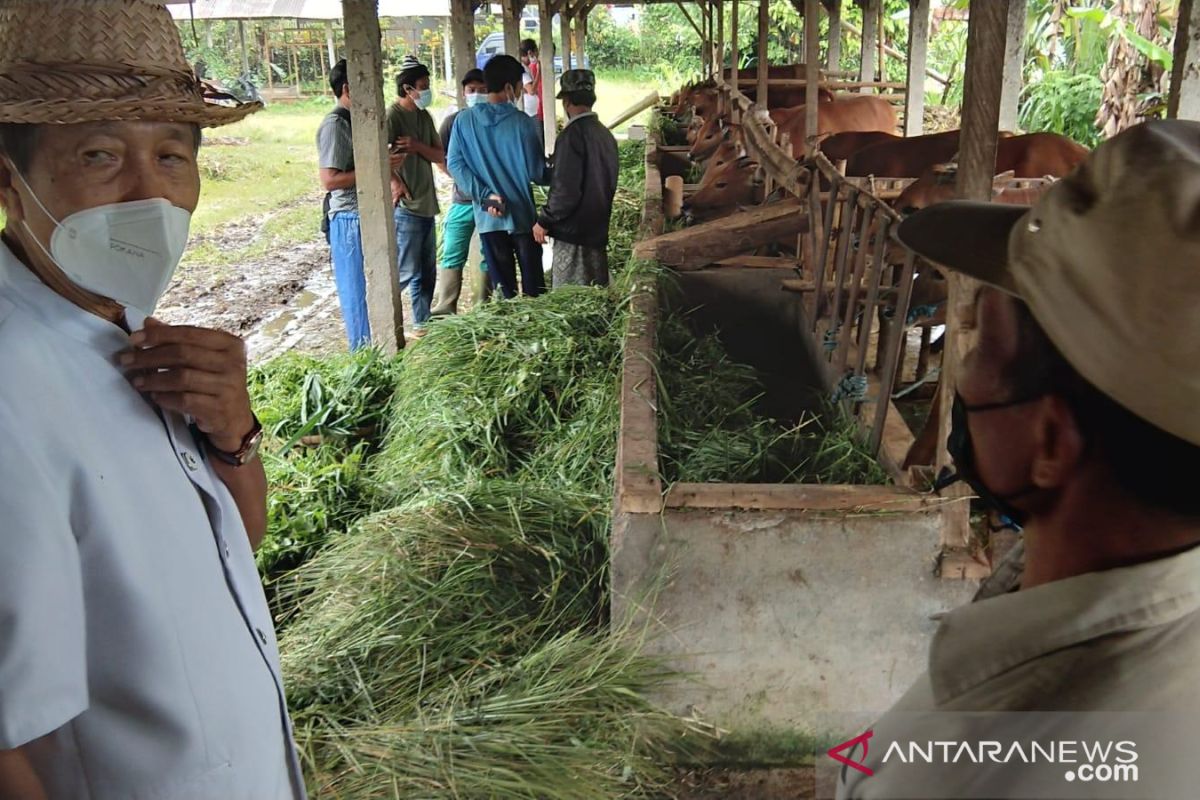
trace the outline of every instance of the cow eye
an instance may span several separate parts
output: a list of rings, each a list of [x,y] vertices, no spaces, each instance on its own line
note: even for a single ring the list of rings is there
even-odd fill
[[[906,206],[899,211],[903,216],[907,216],[912,214],[919,210],[919,209],[913,206]]]
[[[715,184],[716,188],[720,189],[724,188],[728,185],[727,182],[722,181]]]

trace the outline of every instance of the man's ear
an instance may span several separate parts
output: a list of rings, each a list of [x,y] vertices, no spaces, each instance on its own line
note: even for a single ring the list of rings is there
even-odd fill
[[[1077,470],[1083,458],[1086,442],[1075,413],[1064,398],[1051,394],[1041,399],[1036,410],[1035,451],[1031,467],[1031,477],[1035,486],[1045,489],[1059,489],[1071,474]]]
[[[16,186],[18,179],[16,174],[12,167],[8,158],[0,154],[0,205],[4,210],[9,222],[21,222],[24,217],[21,199]]]

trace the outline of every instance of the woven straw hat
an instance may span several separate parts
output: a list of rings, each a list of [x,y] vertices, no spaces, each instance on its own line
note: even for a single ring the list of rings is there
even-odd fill
[[[233,123],[262,108],[261,103],[242,103],[198,80],[188,65],[174,21],[165,7],[146,0],[0,0],[0,123],[68,124],[101,121],[152,121],[190,123],[211,127]]]

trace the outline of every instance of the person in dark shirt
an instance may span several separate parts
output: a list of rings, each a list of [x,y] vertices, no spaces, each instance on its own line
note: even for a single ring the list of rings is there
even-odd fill
[[[432,311],[433,316],[456,314],[463,284],[464,268],[467,262],[471,240],[476,230],[472,198],[456,183],[452,190],[452,206],[443,216],[441,241],[442,249],[438,264],[437,290]],[[438,133],[445,150],[449,150],[455,123],[458,116],[479,104],[487,102],[486,82],[482,69],[471,69],[462,78],[466,109],[448,114],[441,123]],[[475,302],[485,299],[488,293],[486,257],[481,263],[483,273],[480,292]],[[445,164],[441,163],[438,167],[447,175],[451,175]]]
[[[589,70],[580,69],[566,71],[561,78],[561,89],[557,97],[563,101],[568,121],[555,147],[550,193],[546,205],[540,210],[533,234],[537,243],[544,243],[547,237],[553,238],[552,286],[573,285],[607,285],[609,281],[607,250],[610,217],[618,179],[619,161],[616,140],[591,109],[596,102],[594,73]]]

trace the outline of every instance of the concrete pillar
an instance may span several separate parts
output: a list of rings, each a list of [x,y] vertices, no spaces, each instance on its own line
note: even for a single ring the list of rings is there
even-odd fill
[[[909,0],[910,11],[909,20],[905,110],[904,123],[904,136],[920,136],[923,132],[924,90],[930,27],[931,0]]]
[[[380,31],[376,0],[343,0],[343,7],[349,82],[354,101],[351,107],[358,201],[367,291],[368,316],[372,332],[372,343],[392,354],[404,345],[402,308],[397,269],[397,247],[391,195],[384,107],[383,66]]]
[[[249,65],[248,49],[246,39],[244,24],[244,20],[239,19],[237,22],[240,46],[243,75],[248,74],[250,70]]]
[[[861,40],[861,62],[859,80],[865,82],[874,80],[876,67],[878,30],[878,16],[879,0],[862,0],[863,16],[863,26]],[[870,88],[864,87],[858,90],[862,93],[870,93]]]
[[[539,57],[542,79],[542,90],[541,105],[543,110],[545,142],[545,151],[548,155],[553,151],[557,130],[556,123],[555,78],[553,64],[552,14],[549,0],[538,0],[539,16]]]
[[[453,66],[451,41],[453,36],[448,22],[443,39],[443,59],[445,75],[445,81],[448,88],[453,88],[458,82],[455,77]]]
[[[1022,75],[1024,59],[1024,45],[1026,18],[1026,0],[1009,0],[1006,47],[1000,108],[999,126],[1001,130],[1015,131],[1018,126],[1020,94],[1022,87]]]
[[[829,19],[829,38],[827,50],[827,69],[833,71],[840,70],[841,46],[841,10],[842,0],[826,0],[825,4]]]
[[[732,0],[730,47],[731,74],[730,83],[735,89],[738,88],[738,80],[740,53],[738,37],[739,35],[739,0]]]
[[[326,42],[327,53],[330,67],[336,64],[337,60],[336,42],[333,21],[331,20],[325,22]]]
[[[571,21],[569,3],[564,0],[560,6],[558,15],[560,24],[560,37],[561,45],[560,52],[564,72],[573,68],[572,63],[572,44]]]
[[[213,41],[213,20],[207,20],[205,24],[205,42],[206,48],[211,50],[214,46]]]
[[[1168,102],[1168,117],[1200,121],[1200,4],[1192,0],[1180,0],[1174,50],[1173,67]]]
[[[586,64],[585,60],[586,46],[586,42],[588,31],[588,18],[592,8],[591,2],[584,2],[577,15],[575,24],[576,28],[575,34],[576,54],[578,64],[580,68],[584,68]]]
[[[450,0],[452,41],[453,47],[453,61],[452,74],[461,75],[474,66],[475,51],[474,6],[473,0]],[[454,83],[457,103],[460,108],[465,105],[463,88],[457,79]]]

